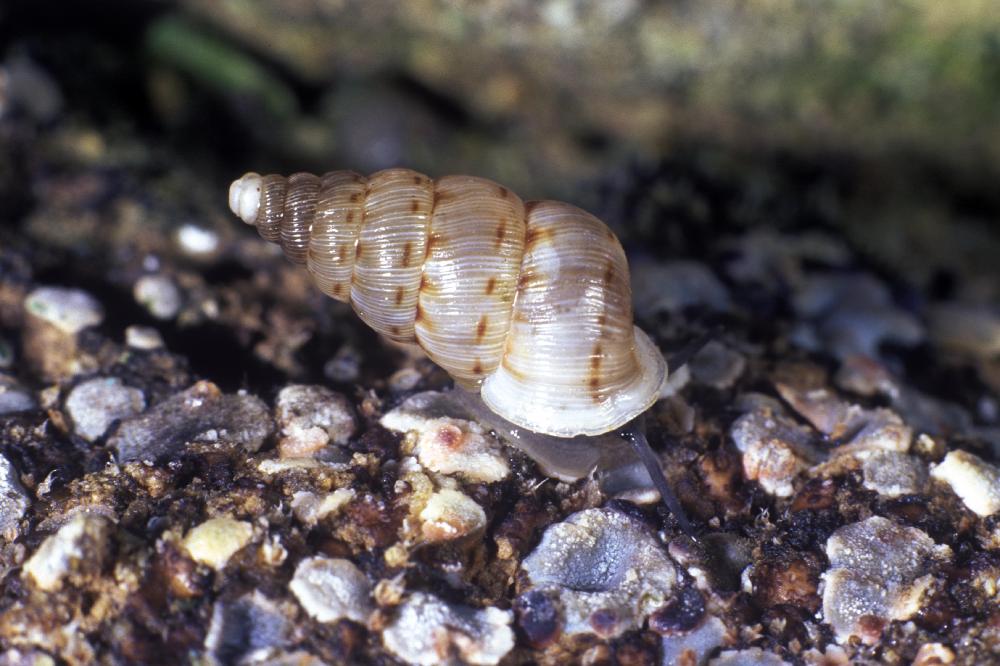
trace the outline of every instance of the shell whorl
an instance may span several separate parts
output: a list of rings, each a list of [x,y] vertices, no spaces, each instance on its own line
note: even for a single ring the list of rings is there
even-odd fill
[[[549,201],[524,203],[506,188],[486,179],[454,175],[435,180],[408,169],[385,169],[366,178],[348,171],[288,176],[246,174],[230,187],[230,208],[265,239],[280,244],[289,260],[306,266],[320,290],[332,297],[349,303],[367,324],[390,339],[416,343],[463,386],[479,390],[488,407],[507,420],[533,431],[561,437],[598,434],[615,429],[644,411],[656,400],[667,370],[661,353],[642,331],[633,325],[628,266],[621,245],[605,223],[570,204]]]

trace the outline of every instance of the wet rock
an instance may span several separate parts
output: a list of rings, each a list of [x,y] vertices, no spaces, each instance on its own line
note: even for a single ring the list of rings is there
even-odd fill
[[[346,618],[364,625],[373,608],[370,598],[371,586],[362,572],[350,560],[320,557],[311,557],[302,561],[297,567],[289,587],[306,612],[317,621],[327,623]]]
[[[345,397],[322,386],[308,385],[290,385],[282,389],[277,398],[275,412],[282,436],[278,446],[280,455],[285,458],[310,457],[329,444],[343,445],[347,443],[356,430],[356,421],[350,401]]]
[[[216,517],[208,520],[191,529],[184,538],[183,545],[193,560],[209,566],[218,571],[224,569],[232,555],[249,543],[253,536],[253,528],[249,523],[224,517]]]
[[[716,648],[724,644],[729,633],[726,626],[718,617],[707,617],[704,622],[692,631],[671,635],[667,635],[662,638],[662,666],[672,666],[682,664],[696,666],[705,662],[706,656]]]
[[[922,598],[934,582],[933,571],[937,563],[947,561],[951,556],[951,549],[945,545],[938,545],[924,532],[916,528],[899,526],[882,517],[874,516],[864,521],[844,526],[835,531],[826,542],[826,550],[831,566],[823,575],[823,619],[832,626],[838,641],[842,643],[854,635],[859,636],[865,643],[872,644],[877,641],[888,621],[908,619],[921,609]]]
[[[550,526],[545,532],[540,543],[522,564],[531,588],[551,596],[562,610],[561,623],[565,634],[592,633],[608,638],[642,625],[648,615],[663,606],[671,599],[677,578],[676,568],[657,540],[642,524],[620,512],[610,509],[589,509],[572,515],[566,521]]]
[[[351,488],[338,488],[332,492],[319,495],[309,491],[299,491],[294,493],[291,504],[295,516],[307,526],[311,526],[330,515],[334,515],[354,498],[357,493]]]
[[[689,306],[700,306],[717,311],[728,311],[731,307],[728,290],[707,266],[697,261],[676,260],[665,262],[638,261],[631,264],[631,277],[635,310],[641,317],[650,317],[662,312],[678,312]]]
[[[133,288],[133,295],[136,301],[145,308],[152,316],[162,320],[170,320],[176,316],[183,304],[183,298],[179,288],[171,277],[162,274],[144,275],[137,280]]]
[[[933,341],[939,345],[948,349],[969,354],[979,358],[987,359],[1000,355],[1000,309],[983,304],[965,303],[939,303],[929,308],[928,315],[930,334]]]
[[[20,482],[16,468],[5,456],[0,455],[0,535],[5,541],[12,542],[20,533],[20,520],[31,505],[31,498],[25,490]]]
[[[786,661],[776,654],[756,647],[742,650],[724,651],[708,662],[709,666],[791,666],[791,662]]]
[[[449,489],[443,489],[433,493],[419,515],[422,536],[428,541],[434,542],[452,540],[480,532],[486,526],[486,516],[482,507],[471,498],[460,491]]]
[[[244,394],[224,395],[212,382],[202,381],[156,405],[142,414],[123,421],[109,442],[122,462],[134,460],[153,460],[178,454],[190,441],[216,445],[222,444],[235,445],[249,452],[258,450],[273,429],[268,407],[256,397]]]
[[[32,410],[37,407],[36,400],[30,391],[22,386],[12,377],[0,373],[0,415]]]
[[[920,493],[926,489],[927,475],[926,465],[918,458],[896,451],[874,451],[862,456],[863,487],[873,490],[886,497],[897,497],[903,495]]]
[[[111,522],[103,516],[87,513],[78,513],[54,534],[46,538],[23,567],[23,575],[42,591],[51,592],[61,589],[65,583],[78,588],[98,577],[110,554]]]
[[[382,418],[381,423],[387,428],[401,432],[413,432],[416,436],[414,450],[421,465],[430,470],[445,474],[455,474],[470,482],[490,483],[501,480],[509,474],[509,465],[496,438],[486,432],[477,422],[445,415],[462,416],[466,414],[465,409],[451,399],[450,395],[436,392],[426,392],[412,396]]]
[[[103,436],[115,421],[132,416],[145,410],[145,396],[141,390],[125,386],[119,378],[107,377],[100,377],[83,382],[72,389],[66,400],[65,407],[68,415],[73,423],[75,432],[84,439],[91,442]]]
[[[205,640],[205,649],[214,664],[246,664],[269,663],[274,650],[285,645],[290,628],[287,621],[276,604],[256,590],[233,601],[219,600],[214,604],[211,621]]]
[[[133,325],[126,328],[125,333],[125,345],[134,349],[147,350],[159,349],[164,347],[164,342],[161,335],[156,329],[144,326]]]
[[[721,390],[731,388],[745,371],[746,361],[743,355],[731,349],[719,342],[713,340],[706,344],[691,360],[689,365],[694,381]]]
[[[464,663],[489,665],[496,664],[514,647],[514,634],[510,628],[511,614],[493,607],[478,610],[470,607],[448,604],[429,594],[418,592],[411,595],[398,609],[395,617],[383,631],[383,642],[387,650],[407,663],[429,666],[447,662],[453,651]]]
[[[45,380],[54,381],[90,369],[94,364],[93,360],[78,355],[77,336],[84,329],[98,325],[103,321],[104,313],[100,303],[89,294],[81,290],[56,287],[40,287],[27,294],[24,303],[25,317],[22,344],[26,360]]]
[[[956,450],[948,453],[940,464],[934,467],[931,473],[932,477],[949,485],[954,493],[959,496],[967,507],[980,516],[988,516],[1000,511],[1000,469],[975,455],[962,450]]]

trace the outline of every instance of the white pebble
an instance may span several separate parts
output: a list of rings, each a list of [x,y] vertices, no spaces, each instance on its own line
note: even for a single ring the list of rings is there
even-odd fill
[[[514,646],[514,635],[510,627],[512,617],[510,612],[491,607],[479,610],[463,606],[453,606],[429,594],[419,592],[413,594],[399,607],[395,618],[382,632],[383,643],[388,651],[410,664],[430,666],[447,663],[453,649],[464,663],[482,665],[496,665]]]
[[[289,587],[299,602],[308,614],[319,622],[329,623],[345,618],[364,624],[373,609],[370,599],[371,586],[365,576],[354,564],[347,560],[321,557],[312,557],[302,561],[297,567]]]
[[[943,461],[931,471],[932,477],[949,485],[970,510],[981,516],[988,516],[1000,511],[1000,469],[975,455],[962,450],[956,450],[948,453]]]
[[[206,255],[214,253],[219,248],[219,239],[217,234],[213,231],[189,223],[180,227],[176,233],[176,240],[178,244],[183,250],[192,255]]]
[[[147,350],[159,349],[164,347],[164,342],[161,335],[155,328],[143,326],[133,325],[126,328],[125,333],[125,344],[129,347],[136,349]]]
[[[25,299],[25,309],[32,315],[51,324],[67,335],[74,335],[85,328],[99,325],[103,320],[103,309],[98,301],[86,292],[80,290],[56,287],[41,287],[32,291]]]
[[[73,388],[66,400],[66,409],[74,425],[74,431],[84,439],[91,442],[103,436],[114,421],[132,416],[141,412],[145,407],[145,398],[142,390],[125,386],[119,378],[101,377],[86,381]]]
[[[102,516],[86,513],[79,513],[52,535],[46,538],[24,566],[23,573],[40,589],[49,592],[59,590],[67,580],[80,575],[98,574],[107,555],[111,530],[109,521]]]
[[[460,491],[449,489],[443,489],[433,494],[419,515],[423,537],[432,542],[444,541],[459,538],[482,530],[486,524],[485,512],[475,501]]]
[[[176,316],[182,305],[182,294],[173,279],[163,274],[155,274],[142,276],[134,285],[133,294],[136,301],[143,306],[155,317],[162,320],[169,320]]]
[[[183,545],[193,559],[220,571],[225,567],[232,555],[249,543],[253,535],[253,528],[249,523],[224,517],[210,519],[191,529],[183,540]]]

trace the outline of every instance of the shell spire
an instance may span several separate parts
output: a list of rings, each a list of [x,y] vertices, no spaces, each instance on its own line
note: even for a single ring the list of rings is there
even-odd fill
[[[349,303],[368,325],[393,340],[416,343],[463,387],[480,391],[486,404],[499,415],[518,426],[557,437],[601,434],[615,429],[642,413],[657,399],[667,371],[663,356],[646,334],[633,325],[628,265],[619,241],[602,221],[580,209],[562,202],[523,202],[505,187],[491,181],[467,176],[449,176],[436,180],[407,169],[388,169],[366,177],[343,170],[318,176],[301,173],[287,177],[249,173],[233,183],[228,194],[231,210],[265,239],[280,244],[289,260],[305,265],[320,289],[332,297]]]

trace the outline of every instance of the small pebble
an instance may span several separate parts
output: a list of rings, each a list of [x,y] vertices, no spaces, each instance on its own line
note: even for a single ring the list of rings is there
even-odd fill
[[[788,497],[794,492],[793,483],[798,474],[823,459],[823,454],[814,447],[810,431],[767,404],[763,403],[736,420],[730,428],[730,435],[737,449],[741,451],[744,474],[747,479],[757,481],[766,492],[779,497]]]
[[[395,372],[389,377],[388,382],[390,390],[395,393],[403,393],[414,389],[424,377],[418,369],[411,367],[406,367]]]
[[[864,521],[847,525],[836,530],[827,540],[826,553],[831,566],[823,575],[823,598],[822,613],[824,620],[832,626],[838,641],[844,643],[854,634],[870,645],[878,641],[885,626],[892,620],[906,620],[919,611],[922,598],[933,582],[934,561],[945,562],[951,558],[951,549],[945,545],[938,545],[924,532],[916,528],[900,526],[882,517],[874,516]]]
[[[917,653],[911,666],[945,666],[955,662],[956,656],[954,652],[948,647],[940,643],[924,643],[920,648]]]
[[[44,591],[51,592],[61,589],[65,582],[78,587],[98,577],[110,551],[111,523],[106,517],[90,513],[78,513],[54,534],[46,538],[23,567],[23,574],[33,582],[35,586]]]
[[[786,661],[773,652],[768,652],[757,647],[747,649],[724,651],[708,662],[708,666],[792,666],[791,662]]]
[[[727,626],[718,617],[710,616],[704,620],[700,626],[689,632],[663,636],[662,641],[662,666],[672,666],[680,664],[688,664],[695,666],[704,662],[706,656],[717,647],[724,644],[728,634]]]
[[[894,497],[920,493],[926,489],[927,475],[926,465],[918,458],[896,451],[874,451],[859,456],[862,460],[863,486],[886,497]]]
[[[208,663],[221,664],[272,664],[271,657],[275,649],[285,646],[290,628],[289,623],[278,606],[257,590],[233,600],[223,599],[216,601],[204,643],[205,650],[213,659]]]
[[[676,568],[654,535],[634,519],[612,509],[602,508],[581,511],[547,528],[540,543],[521,564],[533,591],[556,600],[562,614],[562,631],[566,634],[593,633],[603,638],[610,638],[642,625],[648,615],[671,601],[677,578]],[[532,618],[522,616],[522,623]]]
[[[202,381],[148,409],[142,414],[122,421],[119,427],[109,440],[109,445],[117,452],[119,461],[154,460],[179,454],[189,443],[197,441],[215,444],[234,444],[249,452],[258,450],[273,430],[269,409],[259,398],[244,394],[223,394],[217,386],[208,381]]]
[[[50,324],[67,335],[74,335],[85,328],[99,325],[103,321],[104,313],[100,303],[88,293],[81,290],[55,287],[39,287],[27,295],[25,302],[25,308],[27,313]]]
[[[382,632],[383,643],[388,651],[409,664],[433,666],[449,662],[453,653],[464,663],[479,665],[495,665],[512,650],[515,642],[514,634],[509,625],[512,619],[510,612],[491,607],[480,610],[465,606],[449,604],[428,593],[416,592],[399,606],[395,617]]]
[[[356,421],[350,401],[345,397],[322,386],[310,385],[289,385],[282,389],[277,398],[275,412],[277,421],[281,429],[282,437],[278,444],[280,456],[284,458],[310,457],[329,444],[343,445],[347,443],[356,430]]]
[[[980,516],[988,516],[1000,511],[1000,469],[977,456],[962,450],[955,450],[948,453],[942,462],[933,468],[931,475],[934,479],[947,483],[955,494],[959,496],[967,507]]]
[[[143,306],[157,319],[168,320],[175,317],[183,304],[183,299],[179,288],[171,277],[161,274],[142,276],[135,284],[133,288],[133,296],[138,303]]]
[[[412,396],[381,418],[381,424],[392,431],[416,433],[417,438],[414,450],[422,466],[432,471],[447,474],[455,474],[470,482],[492,483],[507,477],[510,469],[502,448],[496,438],[486,432],[477,422],[453,417],[466,415],[464,408],[451,400],[450,395],[436,392],[424,392]]]
[[[190,223],[180,226],[175,235],[176,242],[183,251],[190,255],[200,257],[214,254],[218,249],[220,244],[218,234],[211,230]]]
[[[31,498],[21,484],[17,470],[7,457],[0,455],[0,534],[8,543],[16,539],[20,531],[20,521],[31,505]]]
[[[706,265],[696,261],[677,260],[665,262],[641,261],[633,262],[631,269],[634,309],[640,316],[650,317],[662,312],[678,312],[687,307],[698,306],[721,312],[729,310],[731,306],[729,294],[725,286]]]
[[[373,609],[370,597],[372,587],[362,572],[350,560],[321,557],[311,557],[302,561],[297,567],[289,587],[306,612],[317,621],[327,623],[346,618],[364,625]]]
[[[37,407],[37,403],[34,397],[30,391],[19,384],[15,379],[4,374],[0,374],[0,415],[32,410]]]
[[[145,408],[145,397],[141,390],[124,385],[119,378],[101,377],[80,383],[72,389],[66,400],[66,411],[73,423],[75,432],[84,439],[91,442],[103,436],[115,421],[141,413]]]
[[[125,344],[129,347],[142,350],[150,350],[164,348],[164,343],[163,338],[155,328],[135,325],[131,325],[126,328],[125,333]]]
[[[46,381],[57,381],[92,369],[96,364],[95,360],[79,353],[76,336],[84,329],[99,325],[104,319],[103,309],[98,301],[85,291],[55,287],[39,287],[25,296],[24,305],[26,315],[22,335],[22,346],[26,361]]]
[[[432,542],[446,541],[470,535],[481,531],[486,525],[485,510],[471,498],[459,491],[450,489],[443,489],[434,493],[420,513],[421,531],[425,540]]]
[[[357,493],[351,488],[338,488],[332,492],[320,495],[307,491],[299,491],[294,493],[291,506],[296,517],[307,526],[312,526],[329,515],[334,515],[354,498]]]
[[[743,373],[746,367],[746,361],[742,354],[732,350],[721,343],[713,340],[707,343],[691,360],[689,365],[693,380],[698,383],[720,390],[724,390],[733,386]]]
[[[357,381],[360,376],[362,357],[359,351],[350,345],[341,346],[333,357],[324,365],[324,375],[332,381],[342,383],[352,383]]]
[[[966,353],[980,358],[987,359],[1000,355],[1000,309],[983,304],[965,303],[940,303],[929,308],[928,316],[931,339],[937,344],[948,349]]]
[[[216,517],[208,520],[191,529],[184,538],[183,545],[192,559],[220,571],[225,567],[232,555],[249,543],[253,535],[253,528],[249,523],[224,517]]]

